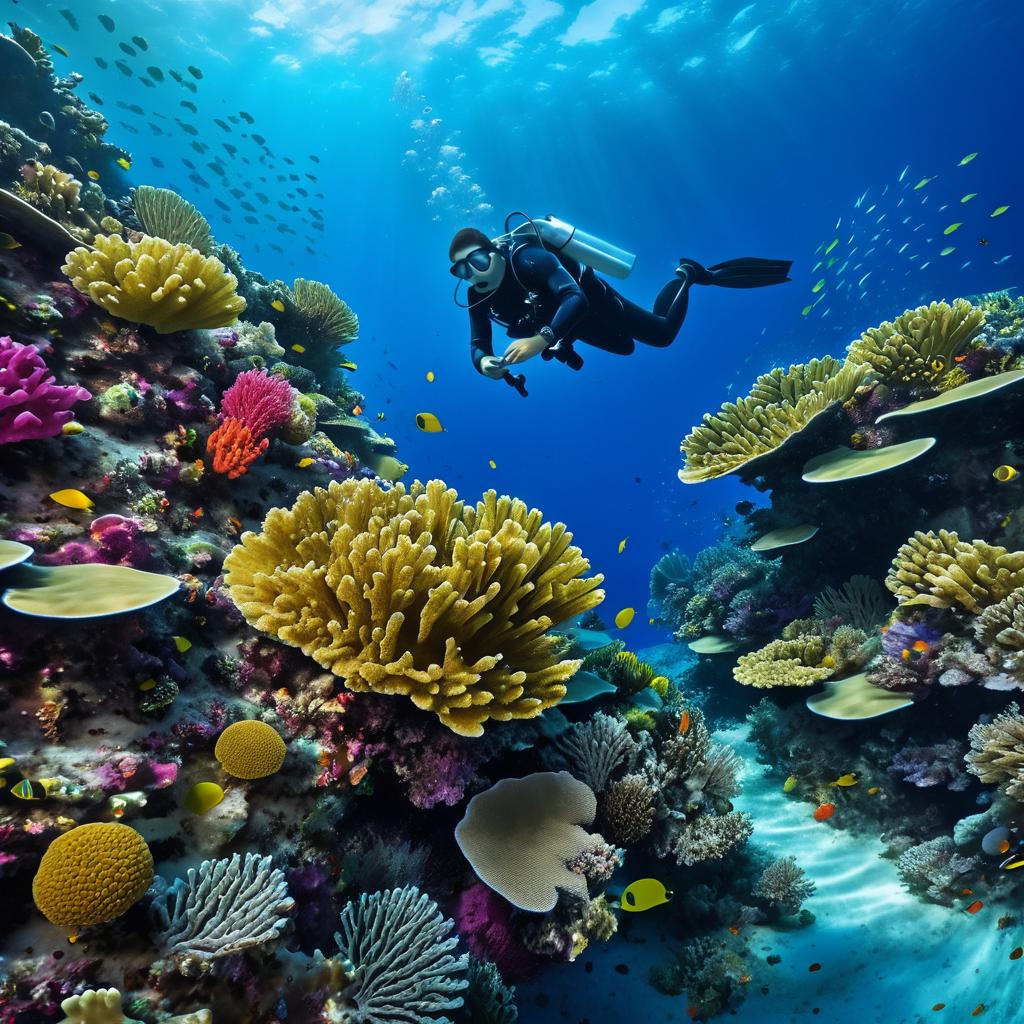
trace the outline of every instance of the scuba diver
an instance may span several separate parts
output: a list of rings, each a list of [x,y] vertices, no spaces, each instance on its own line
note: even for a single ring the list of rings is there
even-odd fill
[[[626,356],[634,351],[636,342],[663,348],[673,343],[686,315],[690,288],[695,284],[747,289],[786,282],[792,261],[749,257],[727,261],[707,268],[692,259],[682,258],[671,280],[661,289],[650,312],[625,298],[594,271],[624,279],[635,263],[635,256],[553,217],[533,219],[517,211],[505,218],[505,233],[494,240],[476,228],[466,227],[457,232],[449,245],[450,272],[456,277],[455,302],[469,311],[471,359],[479,373],[493,379],[503,379],[526,397],[525,376],[512,374],[508,368],[541,354],[544,360],[555,359],[578,371],[584,362],[573,346],[577,340],[612,353]],[[492,322],[499,324],[513,340],[501,355],[495,354],[492,343]],[[468,284],[467,303],[459,303],[458,290],[462,281]],[[509,231],[512,217],[523,217],[524,223]]]

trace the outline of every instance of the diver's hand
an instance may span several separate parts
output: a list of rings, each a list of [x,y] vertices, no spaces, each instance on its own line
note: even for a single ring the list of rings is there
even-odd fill
[[[538,334],[533,336],[513,341],[505,351],[504,358],[506,365],[512,365],[520,363],[532,358],[547,348],[547,341],[542,335]]]
[[[484,375],[492,379],[499,379],[504,376],[506,370],[503,360],[495,356],[491,355],[482,357],[479,366],[480,372]]]

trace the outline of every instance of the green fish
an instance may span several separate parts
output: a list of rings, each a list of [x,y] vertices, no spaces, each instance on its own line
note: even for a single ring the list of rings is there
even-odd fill
[[[946,256],[953,253],[956,247],[948,246],[941,250],[940,256]]]
[[[826,283],[825,279],[820,279],[812,288],[812,293],[817,293],[821,291],[824,287]]]
[[[969,163],[978,156],[978,152],[972,152],[967,155],[960,160],[958,166],[963,166]]]
[[[918,190],[922,188],[934,179],[935,175],[930,177],[924,177],[914,186],[914,190]]]
[[[949,235],[956,231],[961,225],[962,227],[962,222],[955,222],[946,227],[943,232],[944,235]]]
[[[837,262],[837,257],[832,257],[827,261],[826,268],[829,269]]]
[[[968,193],[961,198],[960,202],[965,203],[976,197],[977,193]]]
[[[798,778],[794,775],[788,776],[783,785],[783,792],[788,793],[792,791],[798,785]]]
[[[801,313],[802,316],[807,316],[813,308],[813,303],[804,307]]]
[[[835,238],[828,246],[825,250],[823,254],[828,255],[839,243],[839,238]]]
[[[0,232],[0,248],[5,249],[18,249],[22,244],[16,240],[13,236],[5,232]]]
[[[994,217],[999,216],[1006,212],[1010,208],[1009,205],[1004,205],[996,208],[990,215],[990,217]]]

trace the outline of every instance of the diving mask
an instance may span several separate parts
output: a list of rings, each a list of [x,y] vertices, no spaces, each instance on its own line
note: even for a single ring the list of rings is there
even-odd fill
[[[465,257],[454,262],[450,268],[450,274],[462,280],[470,280],[474,277],[486,273],[491,266],[492,254],[483,249],[476,249]]]

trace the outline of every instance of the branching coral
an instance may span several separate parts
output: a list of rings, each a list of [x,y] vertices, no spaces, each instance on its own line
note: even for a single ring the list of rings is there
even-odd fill
[[[774,860],[762,873],[752,889],[752,894],[778,907],[785,914],[794,914],[798,912],[803,902],[813,894],[816,887],[814,882],[806,878],[806,873],[797,863],[795,857],[790,856]]]
[[[826,644],[822,637],[805,633],[792,639],[780,639],[772,641],[759,650],[740,657],[733,671],[734,679],[743,684],[763,688],[782,686],[809,686],[833,676],[836,664],[826,661]]]
[[[753,823],[746,813],[731,811],[723,815],[702,815],[684,826],[679,833],[672,850],[679,865],[689,867],[706,860],[720,859],[744,843],[753,832]]]
[[[750,968],[722,942],[709,936],[704,936],[684,945],[671,962],[657,966],[651,970],[651,983],[657,990],[670,995],[679,995],[686,991],[688,1004],[695,1010],[691,1015],[707,1019],[732,1010],[742,1003],[745,996],[745,984],[749,979]]]
[[[468,978],[468,987],[465,993],[465,1004],[472,1024],[514,1024],[518,1019],[518,1011],[515,1004],[515,987],[505,985],[494,963],[480,961],[471,956],[469,963]]]
[[[186,879],[178,878],[154,899],[149,912],[159,929],[159,944],[170,955],[175,957],[183,973],[194,973],[207,967],[214,960],[276,940],[286,924],[295,902],[289,898],[284,873],[272,865],[272,858],[247,853],[243,861],[236,852],[230,859],[202,862],[198,870],[190,868]]]
[[[606,824],[608,835],[613,841],[627,845],[639,842],[649,834],[654,823],[656,793],[649,779],[643,774],[635,773],[626,776],[608,787],[601,802],[602,819]]]
[[[974,868],[978,859],[957,854],[954,840],[948,836],[940,836],[908,848],[897,860],[896,869],[902,881],[913,891],[924,891],[928,898],[948,906],[963,885],[959,878]]]
[[[17,187],[17,194],[46,215],[63,224],[84,241],[89,241],[100,227],[81,203],[82,184],[71,175],[52,165],[33,161],[24,165],[22,172],[23,183]]]
[[[877,581],[864,575],[854,575],[838,588],[826,587],[814,601],[814,612],[816,617],[825,620],[837,618],[844,623],[866,632],[871,630],[886,619],[890,612],[889,604],[883,589]]]
[[[174,244],[182,243],[204,254],[208,253],[212,240],[211,228],[204,216],[190,203],[172,190],[142,185],[135,189],[133,197],[134,211],[147,234]]]
[[[986,607],[1001,601],[1017,588],[1024,585],[1024,551],[1013,552],[980,540],[962,541],[954,531],[924,532],[918,531],[899,549],[885,582],[901,604],[923,604],[940,608],[956,606],[977,615]]]
[[[90,989],[61,1001],[60,1009],[68,1016],[59,1024],[138,1024],[138,1022],[128,1018],[122,1013],[122,997],[118,989]],[[207,1008],[186,1014],[166,1018],[163,1024],[212,1024],[212,1014]]]
[[[467,988],[468,955],[454,956],[458,938],[452,935],[453,921],[443,918],[436,903],[414,886],[364,895],[344,907],[341,914],[341,932],[334,935],[341,955],[351,964],[352,980],[336,998],[330,1019],[342,1024],[397,1024],[414,1021],[423,1024],[452,1024],[445,1012],[463,1006],[462,992]]]
[[[61,433],[62,427],[73,419],[72,407],[78,402],[91,398],[90,392],[77,385],[58,385],[35,347],[14,342],[10,337],[0,337],[0,445],[55,436]]]
[[[861,361],[852,359],[844,363],[827,356],[804,364],[791,365],[785,372],[780,367],[758,378],[748,396],[723,404],[717,414],[705,414],[701,425],[694,428],[681,444],[686,466],[678,474],[684,483],[694,483],[716,478],[736,471],[749,462],[776,449],[808,426],[814,418],[837,402],[847,401],[867,378],[868,368]]]
[[[999,783],[1011,798],[1024,802],[1024,716],[1016,703],[1012,703],[989,722],[979,722],[972,726],[969,732],[970,749],[964,757],[969,771],[985,783]]]
[[[245,302],[236,292],[237,281],[216,258],[203,256],[199,251],[184,244],[173,245],[161,239],[144,236],[140,242],[126,242],[118,235],[96,235],[94,250],[81,247],[70,252],[62,269],[78,290],[110,313],[126,320],[149,325],[162,334],[194,329],[227,326],[245,310]]]
[[[1012,591],[1000,601],[986,608],[974,622],[974,631],[979,642],[985,646],[988,659],[1004,672],[1008,673],[1016,679],[1024,682],[1024,585]]]
[[[551,625],[595,607],[601,600],[600,577],[584,577],[589,565],[562,524],[544,524],[541,512],[489,491],[475,507],[467,507],[441,481],[382,489],[374,480],[350,480],[300,495],[292,509],[274,509],[267,515],[262,534],[247,533],[223,563],[231,596],[251,625],[301,650],[344,680],[349,689],[407,695],[419,708],[433,712],[453,731],[469,736],[481,735],[487,719],[531,718],[560,701],[578,661],[558,661]]]
[[[951,305],[945,302],[935,302],[904,313],[893,322],[886,322],[867,331],[850,346],[849,357],[853,362],[868,364],[877,376],[888,383],[904,386],[936,386],[952,367],[955,356],[963,352],[984,325],[985,310],[975,308],[966,300],[958,299]]]
[[[624,721],[598,711],[594,716],[573,726],[568,732],[556,739],[553,750],[558,760],[569,769],[570,773],[581,780],[596,793],[603,792],[615,771],[624,764],[628,765],[636,757],[637,745],[630,735]]]

